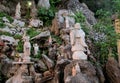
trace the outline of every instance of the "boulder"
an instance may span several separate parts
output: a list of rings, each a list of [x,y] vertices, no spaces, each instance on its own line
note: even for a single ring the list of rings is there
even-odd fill
[[[2,41],[5,41],[9,43],[7,44],[16,44],[17,41],[12,37],[3,35],[0,36],[0,37]]]
[[[45,71],[43,70],[47,70],[47,68],[43,61],[41,60],[39,60],[36,65],[39,69],[40,70]]]
[[[9,77],[10,77],[15,74],[16,68],[12,66],[12,60],[11,60],[3,54],[0,56],[1,70],[0,71],[4,76]]]
[[[114,83],[120,83],[120,70],[118,64],[118,63],[113,57],[109,57],[105,67],[105,74],[107,79],[110,79],[106,81],[109,81],[107,82]]]
[[[48,9],[50,8],[50,5],[49,0],[39,0],[37,5],[38,7],[42,7]]]
[[[85,3],[80,3],[79,0],[62,0],[59,6],[60,8],[65,9],[72,10],[74,13],[77,12],[81,11],[85,16],[89,24],[93,25],[97,23],[97,22],[94,16],[94,13],[89,9]],[[61,4],[62,4],[62,5],[61,6]]]
[[[15,26],[20,27],[24,27],[25,26],[25,22],[15,19],[14,20],[12,24]]]
[[[43,53],[42,57],[43,57],[45,63],[49,69],[53,68],[55,64],[54,63],[52,60],[45,55]]]
[[[64,81],[68,80],[68,77],[71,77],[69,79],[70,81],[66,83],[99,83],[99,80],[97,76],[96,77],[96,72],[95,68],[90,62],[83,60],[77,60],[75,61],[74,61],[69,64],[65,67],[64,74]],[[81,72],[76,74],[75,76],[72,76],[73,70],[72,72],[72,68],[76,65],[74,64],[79,64],[79,69],[80,67]]]

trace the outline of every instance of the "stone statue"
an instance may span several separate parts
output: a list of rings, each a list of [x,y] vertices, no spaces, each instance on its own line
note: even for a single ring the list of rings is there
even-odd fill
[[[39,47],[37,43],[33,45],[34,49],[34,55],[37,55],[39,50]]]
[[[49,43],[51,46],[52,42],[52,38],[53,37],[49,36]]]
[[[42,21],[38,19],[33,19],[31,18],[29,23],[29,27],[37,27],[35,28],[42,26],[43,26],[43,21]]]
[[[21,19],[21,10],[20,12],[21,7],[20,2],[19,2],[16,7],[15,16],[16,19]]]
[[[71,27],[69,25],[69,21],[67,17],[65,19],[66,28],[67,28]]]
[[[72,48],[71,51],[72,49],[73,55],[72,56],[73,60],[78,60],[82,59],[83,60],[87,60],[87,55],[83,52],[86,52],[87,50],[88,54],[91,52],[89,52],[87,44],[85,42],[85,34],[83,30],[82,31],[81,27],[79,23],[76,23],[74,26],[74,30],[73,28],[70,32],[70,40]]]
[[[31,45],[29,41],[29,36],[25,36],[24,34],[23,38],[24,42],[24,53],[23,62],[30,61],[30,56],[31,52],[30,54],[31,49]]]

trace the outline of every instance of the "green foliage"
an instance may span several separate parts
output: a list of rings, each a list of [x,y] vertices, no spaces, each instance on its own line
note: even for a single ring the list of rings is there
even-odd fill
[[[40,50],[39,50],[37,55],[34,55],[34,58],[36,58],[40,59],[42,56],[42,54]]]
[[[39,34],[40,32],[34,28],[31,28],[27,30],[27,35],[31,36],[29,37],[31,38]]]
[[[23,36],[16,34],[17,35],[13,35],[8,32],[4,32],[0,31],[0,35],[12,36],[13,37],[16,39],[21,39],[22,37]]]
[[[112,0],[112,6],[111,6],[113,11],[111,12],[116,12],[120,13],[120,0]]]
[[[100,35],[104,35],[102,37],[98,37],[98,39],[96,40],[93,39],[93,42],[96,48],[95,54],[94,54],[97,58],[102,64],[106,62],[108,57],[109,57],[109,51],[111,48],[112,52],[113,53],[111,53],[113,57],[117,58],[117,51],[116,46],[117,48],[116,41],[117,43],[116,39],[117,41],[117,36],[114,29],[112,22],[111,18],[110,20],[110,15],[108,11],[99,10],[101,11],[97,12],[97,14],[99,17],[98,23],[97,24],[93,26],[94,31],[100,36]]]
[[[5,26],[3,22],[2,18],[5,17],[11,22],[14,20],[8,15],[2,12],[0,12],[0,28],[3,28]]]
[[[18,43],[18,46],[16,48],[17,52],[23,53],[23,41],[21,39]]]
[[[50,0],[50,3],[52,7],[56,7],[61,0]]]
[[[110,11],[105,11],[107,10],[99,9],[101,10],[97,10],[97,12],[95,13],[96,17],[100,20],[98,21],[104,24],[104,25],[111,24],[112,24],[111,17],[112,15]]]
[[[15,39],[21,39],[22,37],[23,36],[17,34],[13,36]]]
[[[82,12],[78,11],[80,12],[76,12],[75,14],[76,15],[71,17],[74,17],[76,23],[80,23],[80,24],[82,28],[85,32],[87,35],[88,37],[89,32],[89,28],[87,27],[85,23],[85,19],[86,19]]]
[[[13,20],[10,16],[5,13],[1,12],[0,15],[0,19],[1,21],[2,17],[6,17],[11,23]]]
[[[39,7],[38,14],[39,19],[43,21],[44,25],[44,26],[48,26],[52,24],[52,20],[54,19],[55,13],[57,11],[57,7],[59,3],[61,0],[50,0],[51,7],[48,9],[44,8],[40,8]]]
[[[75,14],[76,15],[72,17],[74,17],[76,22],[81,23],[85,22],[85,16],[81,13],[83,12],[78,11],[80,12],[76,12]]]
[[[38,11],[38,15],[39,19],[43,21],[44,25],[49,26],[47,25],[51,25],[52,21],[53,17],[54,19],[55,14],[55,10],[51,8],[48,10],[44,8],[40,8]]]
[[[54,38],[56,42],[60,45],[62,44],[62,39],[58,36],[52,34],[52,36],[51,34],[52,38]]]

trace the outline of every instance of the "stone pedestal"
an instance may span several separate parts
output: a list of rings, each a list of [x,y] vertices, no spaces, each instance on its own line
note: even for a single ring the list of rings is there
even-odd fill
[[[40,78],[40,74],[37,74],[34,69],[33,64],[35,63],[31,62],[13,62],[12,64],[16,66],[17,66],[18,69],[17,70],[14,76],[10,78],[5,82],[8,83],[19,83],[17,82],[22,83],[33,83],[33,80],[38,80]]]

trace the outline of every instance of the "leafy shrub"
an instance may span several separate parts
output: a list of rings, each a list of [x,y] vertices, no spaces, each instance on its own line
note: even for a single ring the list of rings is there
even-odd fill
[[[39,34],[40,32],[35,29],[35,28],[31,28],[27,30],[27,35],[31,36],[29,37],[31,38]]]
[[[5,17],[11,22],[14,20],[8,15],[6,13],[0,12],[0,28],[3,28],[5,26],[3,22],[2,18]]]
[[[95,34],[98,34],[97,39],[96,41],[94,37],[93,40],[93,42],[95,46],[96,50],[94,54],[94,55],[102,64],[106,62],[108,57],[109,57],[109,53],[111,49],[111,54],[112,54],[111,56],[115,57],[117,60],[117,44],[116,46],[117,41],[115,40],[117,40],[117,36],[115,32],[114,27],[112,23],[112,20],[110,18],[111,16],[109,12],[104,10],[99,10],[97,13],[99,20],[98,18],[98,22],[97,24],[93,26],[93,30],[97,33]]]
[[[59,45],[62,44],[62,39],[60,37],[53,34],[52,35],[51,34],[52,38],[56,39],[55,40]]]
[[[59,3],[61,0],[50,0],[50,3],[52,7],[56,7]]]
[[[54,19],[55,14],[55,10],[51,8],[48,10],[45,8],[40,8],[38,11],[38,15],[39,19],[43,21],[44,25],[47,25],[45,26],[51,25],[52,21],[53,17]]]
[[[23,41],[21,39],[18,43],[18,45],[16,49],[18,52],[23,53]]]
[[[76,12],[75,14],[76,15],[71,17],[74,17],[76,22],[81,23],[85,22],[85,16],[81,13],[83,12],[78,11],[80,12]]]

